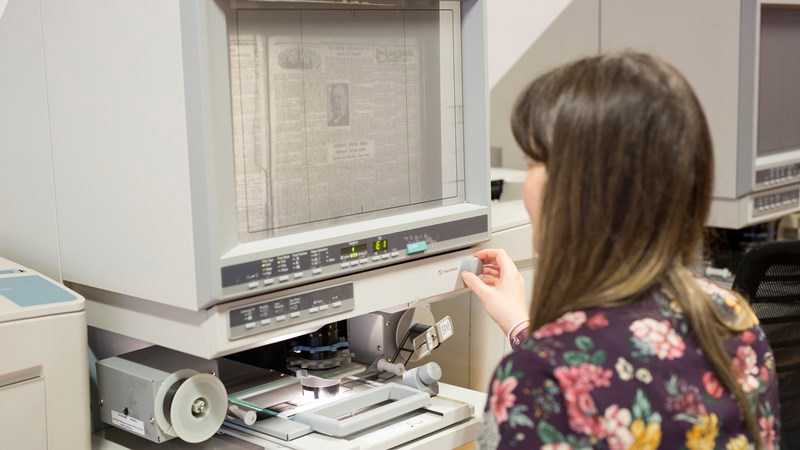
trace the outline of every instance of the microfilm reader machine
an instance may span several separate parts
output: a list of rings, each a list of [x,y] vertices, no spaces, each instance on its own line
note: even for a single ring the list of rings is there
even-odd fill
[[[92,376],[93,449],[155,448],[318,449],[454,448],[474,440],[485,394],[442,383],[442,368],[428,356],[460,329],[447,315],[434,316],[429,304],[465,290],[459,273],[482,270],[473,253],[491,238],[486,83],[485,0],[396,0],[269,1],[218,0],[100,1],[87,8],[41,0],[42,34],[48,81],[48,102],[60,281],[85,298]],[[92,107],[73,107],[94,100]]]

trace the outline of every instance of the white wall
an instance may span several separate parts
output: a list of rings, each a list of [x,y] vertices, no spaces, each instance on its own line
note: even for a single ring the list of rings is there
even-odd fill
[[[490,95],[490,146],[502,148],[502,167],[514,169],[527,169],[524,157],[515,142],[509,126],[512,107],[518,95],[537,75],[566,62],[595,53],[599,50],[599,0],[553,1],[497,0],[489,3],[488,40]],[[524,37],[514,42],[517,34]],[[512,8],[510,4],[519,4]]]
[[[488,68],[489,89],[493,89],[500,80],[517,62],[522,56],[556,19],[573,0],[554,0],[533,2],[529,0],[498,0],[487,2]]]

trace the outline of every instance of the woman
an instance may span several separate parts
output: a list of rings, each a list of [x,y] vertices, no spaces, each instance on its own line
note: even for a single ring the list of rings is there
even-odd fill
[[[624,53],[586,58],[556,69],[536,79],[519,98],[511,120],[515,138],[530,160],[523,199],[534,228],[534,247],[539,255],[530,310],[525,307],[523,279],[505,251],[492,249],[475,254],[486,264],[481,278],[465,272],[463,279],[482,301],[488,313],[508,335],[515,349],[497,367],[478,442],[481,448],[569,449],[574,448],[628,448],[711,449],[778,448],[778,395],[772,353],[754,315],[742,298],[690,272],[700,252],[713,182],[712,144],[704,113],[688,82],[671,66],[646,54]]]

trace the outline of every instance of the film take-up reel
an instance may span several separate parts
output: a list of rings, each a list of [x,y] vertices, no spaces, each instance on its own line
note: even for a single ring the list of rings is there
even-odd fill
[[[202,442],[213,436],[224,422],[228,406],[226,389],[217,376],[218,372],[217,363],[159,347],[150,347],[96,362],[101,420],[104,422],[158,443],[177,438],[190,443]]]
[[[226,416],[227,396],[224,386],[220,380],[211,374],[198,372],[191,369],[183,369],[173,373],[163,382],[156,395],[155,404],[155,416],[157,424],[165,435],[179,438],[187,442],[195,443],[204,441],[212,436],[222,424]]]

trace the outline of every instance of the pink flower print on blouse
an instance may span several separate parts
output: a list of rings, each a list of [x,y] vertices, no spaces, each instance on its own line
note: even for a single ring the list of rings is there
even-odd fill
[[[587,363],[583,363],[577,366],[557,367],[554,371],[554,376],[558,381],[564,396],[570,428],[577,432],[605,437],[605,430],[603,426],[604,418],[599,414],[593,398],[589,393],[596,387],[609,387],[613,371]]]
[[[736,374],[737,380],[745,393],[750,393],[759,388],[759,370],[756,364],[757,360],[756,352],[749,346],[738,346],[736,355],[732,361],[734,373]]]
[[[681,358],[686,347],[682,339],[672,327],[668,320],[663,320],[659,321],[649,318],[645,318],[632,323],[629,328],[636,339],[646,344],[650,349],[652,353],[662,360],[668,359],[669,360]]]
[[[606,327],[609,323],[607,319],[603,313],[596,313],[588,319],[586,323],[588,328],[594,330]]]
[[[518,383],[517,379],[513,377],[507,377],[501,382],[497,379],[493,379],[492,388],[493,395],[490,399],[490,407],[496,418],[498,423],[502,423],[508,420],[508,410],[514,406],[516,401],[516,397],[512,392],[517,387]]]
[[[741,338],[742,342],[746,345],[752,345],[754,341],[755,342],[756,338],[754,333],[748,330],[746,331],[745,331],[741,334]]]
[[[587,319],[586,313],[582,311],[566,313],[555,321],[548,323],[542,326],[534,332],[533,337],[539,339],[547,337],[560,335],[564,333],[577,331],[586,321]]]
[[[759,378],[760,376],[762,382],[765,384],[769,382],[769,371],[766,366],[761,366],[759,370]]]
[[[775,426],[775,416],[765,417],[762,416],[759,420],[760,431],[760,435],[762,440],[764,444],[765,449],[770,450],[774,450],[775,448],[774,442],[776,437]]]
[[[629,448],[633,441],[633,435],[630,430],[630,426],[632,422],[632,416],[630,410],[625,408],[620,408],[618,405],[614,404],[607,408],[604,414],[604,420],[603,425],[609,447],[612,450],[625,450]]]
[[[559,442],[561,443],[549,443],[544,445],[540,447],[540,450],[573,450],[573,448],[570,444],[563,442]]]
[[[713,372],[709,371],[703,371],[702,376],[702,381],[706,391],[710,396],[717,399],[722,398],[724,390],[722,385],[718,379]]]

